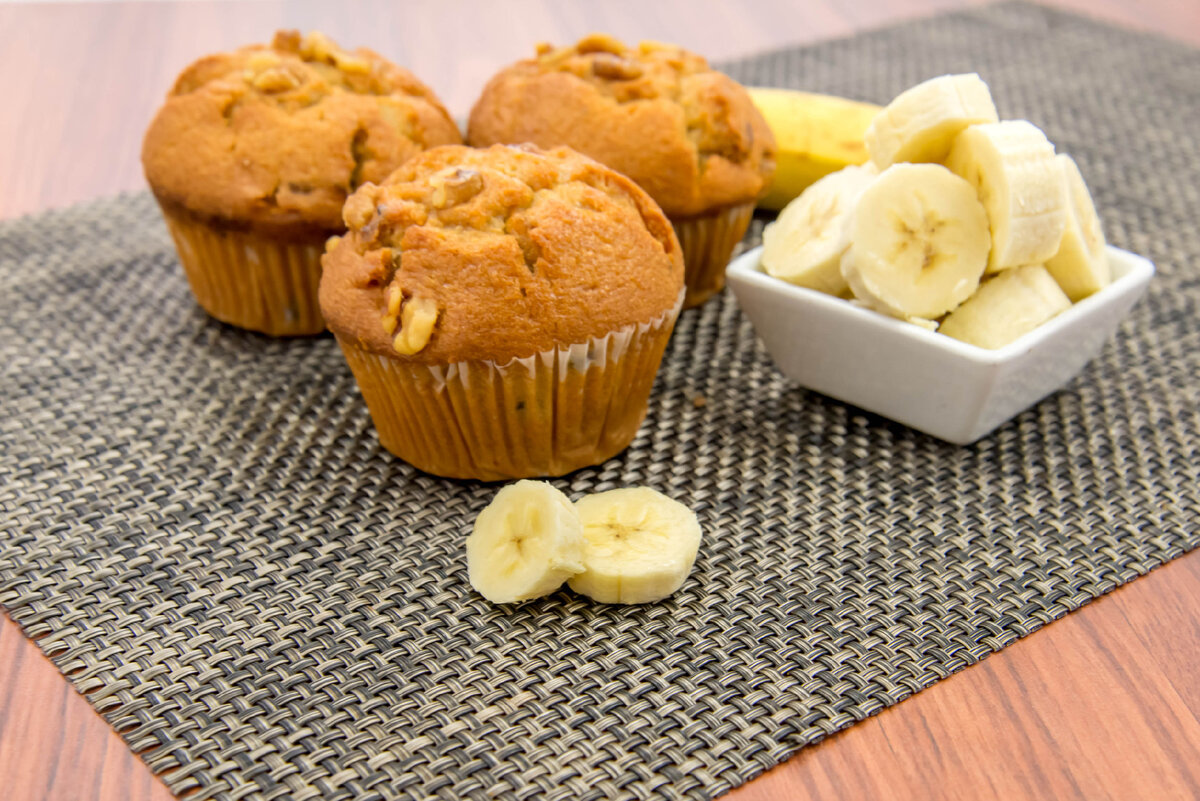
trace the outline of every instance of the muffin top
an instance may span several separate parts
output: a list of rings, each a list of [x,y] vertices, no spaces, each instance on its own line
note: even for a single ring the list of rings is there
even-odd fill
[[[566,344],[583,343],[629,325],[653,321],[678,303],[683,285],[683,256],[670,224],[647,194],[625,177],[564,147],[546,152],[531,146],[496,146],[483,150],[445,145],[417,155],[379,185],[365,184],[347,200],[344,212],[348,235],[331,240],[323,261],[319,305],[330,329],[340,338],[380,354],[432,365],[482,359],[503,363]]]
[[[204,217],[277,229],[317,227],[329,231],[342,230],[341,209],[346,197],[364,182],[381,180],[407,159],[428,147],[462,141],[456,125],[433,93],[410,73],[365,48],[346,53],[321,33],[302,36],[293,31],[277,33],[271,46],[254,45],[200,59],[182,72],[153,121],[144,140],[142,158],[147,178],[158,199]]]
[[[774,169],[775,142],[770,130],[741,84],[710,68],[704,58],[675,46],[643,41],[635,50],[608,36],[594,34],[565,49],[539,45],[537,57],[507,67],[490,80],[469,116],[468,141],[474,145],[529,142],[546,148],[565,144],[633,178],[673,218],[699,215],[722,206],[753,201],[766,189]]]

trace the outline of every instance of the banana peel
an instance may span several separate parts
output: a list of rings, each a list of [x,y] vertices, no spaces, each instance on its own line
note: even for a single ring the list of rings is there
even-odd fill
[[[869,158],[863,139],[865,132],[881,106],[834,96],[774,88],[748,87],[750,96],[772,130],[777,143],[776,170],[768,192],[757,202],[760,208],[780,210],[810,185],[822,177],[850,165],[864,164]]]

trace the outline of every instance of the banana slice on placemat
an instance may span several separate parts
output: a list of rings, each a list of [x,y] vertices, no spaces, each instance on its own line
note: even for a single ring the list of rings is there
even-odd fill
[[[701,539],[701,530],[695,514],[682,504],[645,486],[606,491],[586,496],[576,502],[585,540],[583,558],[585,570],[567,580],[570,588],[599,602],[634,604],[656,601],[670,596],[680,587],[692,568]]]
[[[647,487],[616,489],[589,495],[572,504],[561,492],[545,482],[524,480],[502,488],[478,516],[467,542],[468,579],[478,592],[495,604],[528,600],[550,594],[567,581],[572,589],[599,602],[637,604],[661,600],[677,591],[693,567],[702,535],[696,515],[686,506]]]
[[[540,597],[558,589],[566,579],[582,570],[583,538],[579,517],[572,503],[562,492],[544,482],[522,480],[502,488],[477,517],[466,543],[469,581],[486,599],[496,603],[508,603]]]

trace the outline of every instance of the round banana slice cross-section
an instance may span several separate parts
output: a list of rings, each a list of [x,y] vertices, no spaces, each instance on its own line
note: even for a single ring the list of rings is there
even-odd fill
[[[925,81],[901,93],[878,114],[866,131],[865,142],[872,161],[880,170],[898,162],[940,162],[945,157],[957,135],[969,125],[997,121],[998,115],[987,85],[976,73],[955,75],[944,75]]]
[[[1024,119],[970,126],[957,137],[946,160],[946,167],[974,185],[987,212],[991,226],[992,248],[987,272],[995,272],[1012,267],[1044,263],[1057,252],[1066,224],[1068,203],[1062,165],[1055,157],[1054,147],[1039,128]]]
[[[638,487],[607,491],[582,497],[576,504],[583,527],[584,545],[583,554],[584,570],[568,580],[570,588],[599,602],[634,604],[663,600],[679,589],[693,566],[701,539],[701,530],[695,514],[685,506],[649,488]]]
[[[943,334],[980,347],[992,349],[1003,347],[1036,328],[1070,307],[1071,303],[1043,265],[1029,265],[1008,270],[984,281],[975,294],[943,320],[939,330]]]
[[[850,226],[851,245],[841,260],[842,273],[857,299],[870,307],[900,318],[936,319],[959,305],[975,291],[986,266],[990,244],[987,217],[971,185],[938,164],[898,164],[887,169],[860,195]]]
[[[1056,157],[1063,169],[1068,197],[1067,221],[1058,252],[1046,262],[1046,268],[1073,303],[1100,290],[1111,282],[1111,270],[1107,257],[1105,236],[1090,193],[1076,163],[1067,155],[1061,154]]]
[[[763,233],[762,267],[768,274],[793,284],[836,295],[846,292],[848,287],[840,271],[841,257],[850,244],[848,226],[857,199],[878,174],[873,167],[850,166],[822,178],[807,188],[781,212],[776,221],[768,225]]]
[[[544,482],[522,480],[502,488],[478,516],[466,544],[469,582],[479,593],[493,603],[509,603],[541,597],[557,590],[566,579],[582,570],[583,539],[582,526],[577,509],[562,492]]]

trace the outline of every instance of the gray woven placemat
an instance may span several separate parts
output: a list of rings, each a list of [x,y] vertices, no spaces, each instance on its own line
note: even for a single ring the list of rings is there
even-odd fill
[[[1023,4],[956,14],[731,65],[742,81],[806,87],[880,101],[934,73],[979,69],[990,82],[1004,116],[1035,119],[1090,179],[1112,243],[1149,256],[1160,270],[1149,293],[1098,359],[1067,387],[978,444],[958,449],[798,388],[777,373],[729,294],[681,319],[639,436],[625,455],[557,482],[568,494],[644,482],[696,508],[707,535],[692,578],[671,601],[639,608],[594,605],[566,592],[516,608],[494,608],[467,585],[462,540],[495,488],[425,477],[380,451],[352,378],[330,338],[276,342],[211,322],[194,306],[152,201],[138,194],[0,225],[0,602],[153,768],[193,798],[707,798],[744,781],[808,744],[915,692],[1198,544],[1200,511],[1200,191],[1200,54],[1185,47]]]

